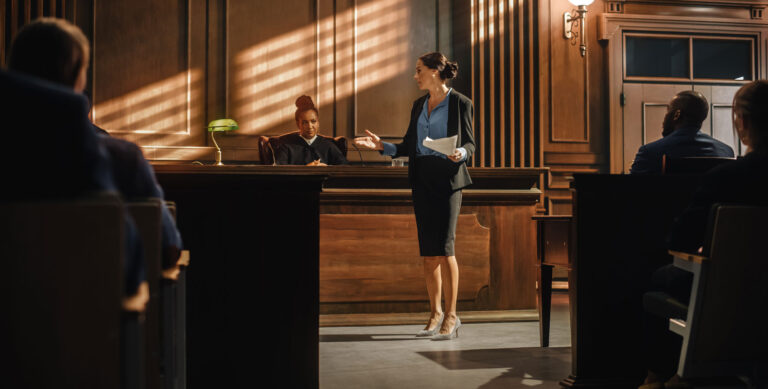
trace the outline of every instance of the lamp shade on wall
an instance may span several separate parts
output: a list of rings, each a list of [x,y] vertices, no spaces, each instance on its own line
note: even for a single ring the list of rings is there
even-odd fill
[[[595,0],[569,0],[570,3],[575,6],[586,6],[591,4]]]

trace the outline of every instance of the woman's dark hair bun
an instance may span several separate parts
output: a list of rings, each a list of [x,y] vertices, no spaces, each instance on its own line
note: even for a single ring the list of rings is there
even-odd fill
[[[423,65],[430,69],[437,70],[442,80],[447,80],[455,78],[457,76],[458,68],[457,62],[448,60],[442,53],[436,52],[430,52],[419,57]]]
[[[315,108],[315,106],[311,98],[312,97],[310,97],[306,95],[301,95],[295,102],[295,104],[299,112],[300,111],[304,111],[306,110]]]
[[[446,61],[445,67],[443,69],[440,74],[441,78],[445,80],[447,80],[452,79],[456,77],[458,72],[458,66],[457,62],[453,61]]]

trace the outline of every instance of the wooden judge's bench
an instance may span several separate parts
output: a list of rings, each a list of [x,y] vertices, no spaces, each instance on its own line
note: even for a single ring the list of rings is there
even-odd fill
[[[225,381],[235,384],[248,381],[250,365],[266,352],[273,356],[275,381],[285,385],[285,377],[293,377],[295,385],[317,387],[318,314],[424,312],[429,310],[406,167],[372,166],[336,166],[322,167],[250,165],[208,166],[155,163],[154,168],[167,197],[185,210],[177,220],[187,249],[195,252],[195,266],[188,268],[188,357],[190,382],[222,384],[222,377],[216,371],[228,371]],[[469,168],[474,184],[463,192],[463,202],[457,228],[456,252],[460,269],[459,310],[522,310],[536,318],[536,232],[533,218],[541,199],[541,181],[546,169]],[[293,374],[279,373],[291,366]],[[294,374],[297,368],[306,374]]]

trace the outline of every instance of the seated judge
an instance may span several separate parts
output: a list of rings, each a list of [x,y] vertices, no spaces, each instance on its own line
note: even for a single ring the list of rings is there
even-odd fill
[[[704,247],[708,225],[709,214],[713,205],[718,203],[768,206],[768,197],[764,196],[768,188],[768,95],[768,80],[758,80],[742,86],[737,92],[733,101],[733,121],[735,130],[742,143],[747,146],[746,154],[731,162],[717,166],[704,175],[687,208],[673,223],[667,245],[671,250],[708,255],[708,247]],[[672,377],[666,387],[680,387],[684,384],[678,385],[679,377],[673,375],[677,369],[681,348],[682,338],[668,331],[668,318],[656,316],[648,313],[645,321],[646,333],[646,356],[649,372],[643,389],[660,387],[661,382]],[[651,290],[664,292],[685,305],[689,303],[692,284],[692,274],[669,264],[655,271],[651,281]]]
[[[662,133],[663,138],[640,147],[636,155],[630,171],[631,174],[660,174],[662,169],[662,156],[675,157],[733,157],[734,153],[731,147],[700,131],[702,123],[708,115],[709,105],[706,99],[700,92],[688,90],[680,92],[670,101],[667,112],[663,120]]]
[[[296,165],[321,166],[347,164],[347,159],[332,140],[318,135],[319,123],[319,114],[317,109],[309,96],[303,95],[295,101],[296,108],[295,117],[298,132],[280,136],[281,144],[275,152],[275,162],[280,165]]]
[[[24,26],[13,40],[8,59],[8,68],[17,74],[4,76],[2,81],[2,108],[8,128],[24,128],[28,131],[8,131],[10,144],[28,143],[30,134],[34,134],[36,147],[40,152],[33,159],[26,158],[13,173],[20,175],[19,180],[13,180],[17,199],[56,198],[80,195],[95,191],[112,191],[116,189],[111,159],[88,120],[88,102],[81,93],[85,86],[89,53],[88,41],[78,27],[62,19],[42,18]],[[124,307],[129,310],[142,311],[148,297],[141,244],[131,218],[126,214],[125,298]],[[15,162],[20,161],[12,155],[17,149],[26,152],[26,148],[9,148],[4,155]],[[24,122],[17,125],[12,124],[17,117]],[[14,141],[15,134],[28,138]]]
[[[77,27],[63,20],[50,18],[42,18],[24,27],[25,32],[16,40],[14,48],[9,57],[9,67],[13,70],[49,81],[71,89],[79,93],[83,91],[87,78],[87,74],[84,70],[79,78],[74,79],[65,72],[51,71],[49,64],[65,63],[73,51],[88,52],[89,44],[87,39]],[[164,194],[155,177],[151,167],[144,157],[139,147],[131,142],[111,137],[102,129],[92,125],[92,130],[96,131],[98,140],[107,151],[111,160],[111,171],[117,190],[126,200],[148,198],[163,198]],[[174,269],[182,246],[181,238],[174,220],[164,203],[161,210],[162,222],[163,269]],[[67,48],[58,42],[68,41]]]

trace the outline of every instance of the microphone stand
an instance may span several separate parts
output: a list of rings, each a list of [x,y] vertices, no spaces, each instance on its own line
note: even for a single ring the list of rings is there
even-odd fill
[[[267,145],[271,151],[272,158],[273,162],[272,161],[272,166],[277,166],[276,159],[275,151],[272,146],[270,141],[268,139],[267,144]]]
[[[358,152],[361,163],[361,166],[365,166],[365,164],[363,160],[361,151],[360,150],[356,145],[353,140],[351,143],[352,145],[357,151]]]

